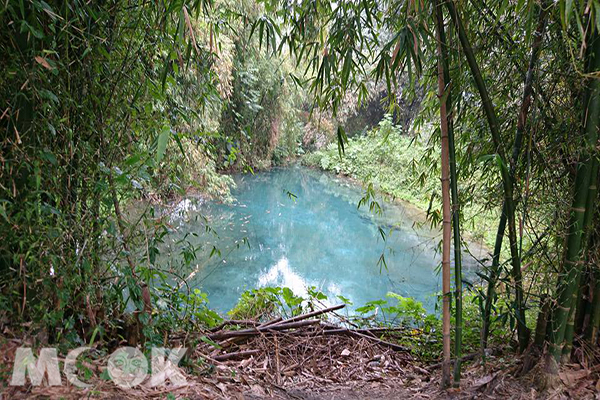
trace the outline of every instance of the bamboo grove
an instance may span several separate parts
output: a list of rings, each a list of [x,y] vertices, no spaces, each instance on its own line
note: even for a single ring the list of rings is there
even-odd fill
[[[183,183],[182,166],[208,165],[215,172],[214,154],[225,170],[236,163],[236,149],[261,143],[261,154],[272,150],[268,136],[257,138],[248,133],[257,126],[271,127],[271,115],[285,114],[281,101],[296,85],[309,94],[312,112],[340,113],[349,95],[364,103],[369,96],[369,83],[384,82],[392,115],[401,80],[407,76],[406,95],[425,93],[413,129],[431,122],[435,152],[424,154],[421,162],[439,166],[439,188],[432,196],[441,215],[443,346],[442,386],[460,385],[464,291],[474,292],[480,312],[480,352],[484,358],[493,331],[503,324],[511,327],[514,352],[522,356],[522,375],[540,365],[550,386],[555,383],[560,365],[574,358],[593,357],[600,338],[600,216],[598,212],[600,95],[600,0],[370,0],[330,2],[318,0],[265,0],[238,8],[227,2],[173,0],[166,2],[8,1],[0,6],[2,71],[0,78],[2,146],[0,157],[0,305],[11,312],[1,317],[41,322],[53,336],[67,335],[74,330],[86,338],[126,330],[138,339],[161,341],[161,329],[168,329],[192,303],[181,306],[179,293],[171,287],[149,291],[148,282],[168,274],[151,267],[168,225],[148,208],[130,225],[121,208],[146,184],[172,194]],[[476,284],[463,280],[461,263],[466,241],[462,229],[474,223],[460,211],[467,204],[497,216],[494,245],[478,274],[482,281]],[[233,44],[237,66],[268,57],[291,64],[288,70],[271,71],[270,64],[261,66],[270,79],[248,78],[248,70],[232,73],[234,84],[225,85],[219,61],[225,58],[225,41],[218,38],[226,32],[245,31],[245,36]],[[270,81],[262,96],[255,90],[251,108],[248,99],[234,91]],[[159,294],[172,299],[162,316],[149,317]],[[131,321],[123,321],[127,304],[124,293],[129,293],[135,309]],[[219,190],[221,178],[208,173],[199,179]],[[346,139],[345,131],[337,129],[341,157]],[[208,120],[221,122],[223,129],[211,129]],[[247,48],[255,45],[262,50],[249,56]],[[136,247],[148,249],[139,261]],[[196,256],[186,252],[188,262]]]
[[[407,73],[414,85],[430,91],[420,113],[434,119],[437,109],[438,141],[441,151],[442,247],[444,364],[442,386],[459,385],[460,377],[462,306],[461,224],[469,224],[460,213],[461,205],[473,201],[475,193],[486,198],[486,207],[496,208],[498,217],[495,246],[481,276],[484,286],[477,290],[482,319],[481,352],[485,352],[491,328],[500,321],[509,320],[515,331],[515,351],[524,355],[523,373],[527,373],[544,352],[543,362],[548,384],[554,383],[560,363],[597,346],[600,299],[598,288],[598,122],[597,106],[598,96],[597,33],[600,26],[600,3],[596,1],[507,1],[464,0],[410,1],[371,1],[330,3],[314,1],[296,3],[266,2],[283,23],[280,37],[281,47],[288,44],[291,54],[307,63],[312,74],[307,80],[318,106],[337,110],[346,91],[356,92],[359,99],[366,96],[366,82],[372,78],[386,82],[391,108],[399,75]],[[266,29],[269,19],[257,23],[258,29]],[[454,331],[454,350],[451,355],[451,327]],[[451,289],[451,263],[455,282]],[[503,314],[499,302],[510,310]],[[454,326],[450,327],[451,302]],[[450,376],[454,357],[454,379]]]
[[[247,18],[257,18],[262,9],[255,2],[241,2],[49,1],[33,1],[5,1],[0,7],[0,20],[4,28],[0,37],[1,92],[0,215],[0,323],[35,322],[32,329],[50,342],[77,341],[108,337],[129,337],[129,342],[160,340],[166,328],[182,327],[194,317],[210,324],[217,315],[205,307],[205,298],[177,290],[182,265],[157,265],[159,247],[169,227],[164,216],[156,214],[151,199],[178,197],[189,185],[221,198],[228,197],[231,178],[217,171],[234,166],[251,168],[249,157],[258,164],[261,154],[287,153],[286,142],[297,142],[295,99],[299,95],[287,81],[282,59],[270,58],[259,50],[258,37],[252,39]],[[181,244],[183,263],[189,265],[200,251],[184,240]],[[270,141],[271,127],[282,125],[278,133],[282,143],[276,148]],[[165,309],[149,323],[151,311],[159,298]],[[131,201],[142,200],[145,204],[141,211],[132,215]]]

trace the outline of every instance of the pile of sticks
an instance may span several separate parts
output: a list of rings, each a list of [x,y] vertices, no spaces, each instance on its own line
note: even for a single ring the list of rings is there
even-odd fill
[[[261,386],[273,384],[283,387],[316,387],[336,382],[341,383],[355,381],[370,382],[404,376],[407,370],[411,370],[412,359],[406,347],[381,339],[382,334],[397,334],[403,328],[347,328],[334,325],[319,317],[343,308],[345,304],[341,304],[285,319],[278,318],[265,322],[229,320],[214,328],[205,335],[204,343],[196,349],[196,354],[223,369],[237,370],[235,376],[244,377],[243,382],[251,384],[253,381]],[[231,330],[231,326],[244,329]]]
[[[375,333],[382,334],[394,330],[393,328],[373,328],[355,329],[343,328],[327,323],[320,319],[313,318],[345,307],[344,303],[285,319],[280,317],[261,324],[251,321],[244,321],[232,320],[226,321],[212,330],[208,337],[212,341],[216,342],[220,341],[219,345],[223,348],[228,348],[235,344],[240,344],[253,336],[264,335],[271,335],[277,332],[295,333],[299,335],[319,335],[347,335],[366,339],[395,350],[409,352],[406,347],[380,339]],[[257,354],[259,351],[247,350],[237,352],[215,355],[214,359],[218,361],[241,358]],[[255,325],[249,328],[240,330],[223,330],[227,325]],[[308,332],[297,328],[316,327],[321,329],[314,329]]]

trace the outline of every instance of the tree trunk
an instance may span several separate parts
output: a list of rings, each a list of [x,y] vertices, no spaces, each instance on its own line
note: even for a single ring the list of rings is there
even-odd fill
[[[514,281],[517,327],[520,351],[523,351],[527,346],[529,338],[529,331],[526,324],[524,298],[522,286],[521,267],[515,221],[515,205],[513,197],[513,181],[509,170],[500,132],[500,125],[478,65],[459,14],[456,9],[453,0],[449,0],[445,2],[458,33],[460,42],[481,98],[483,110],[487,118],[496,152],[501,162],[501,174],[508,227],[512,269],[512,277]]]
[[[446,87],[444,67],[442,52],[443,24],[443,15],[441,5],[436,1],[435,7],[438,62],[438,95],[440,99],[440,119],[441,141],[441,173],[443,212],[443,234],[442,257],[443,305],[443,353],[442,376],[441,387],[445,388],[449,387],[451,382],[450,319],[450,261],[451,223],[450,188],[449,176],[450,170],[449,154],[448,117],[447,103],[444,99],[445,91],[450,89]]]

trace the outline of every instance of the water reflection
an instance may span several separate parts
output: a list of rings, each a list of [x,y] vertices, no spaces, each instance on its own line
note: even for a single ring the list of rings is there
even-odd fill
[[[275,264],[258,276],[258,287],[273,286],[289,287],[296,295],[306,295],[306,289],[309,285],[300,275],[296,273],[290,268],[288,259],[286,257],[282,257]]]

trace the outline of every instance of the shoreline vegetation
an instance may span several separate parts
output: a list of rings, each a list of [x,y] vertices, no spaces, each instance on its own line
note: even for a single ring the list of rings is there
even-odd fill
[[[440,201],[440,187],[438,179],[428,179],[435,184],[425,183],[428,176],[437,177],[439,173],[436,163],[430,164],[426,154],[430,151],[424,143],[428,138],[429,134],[409,136],[401,132],[400,126],[394,125],[390,116],[386,115],[377,127],[348,139],[344,153],[340,154],[337,144],[332,143],[320,149],[308,153],[299,158],[299,162],[305,166],[332,173],[341,178],[346,179],[367,191],[372,190],[383,196],[385,201],[395,202],[407,210],[412,218],[422,223],[428,223],[433,228],[440,229],[441,238]],[[462,236],[466,245],[473,246],[473,253],[480,259],[488,259],[491,255],[495,237],[494,222],[498,214],[493,210],[481,210],[470,203],[461,210],[469,224],[465,224]]]

